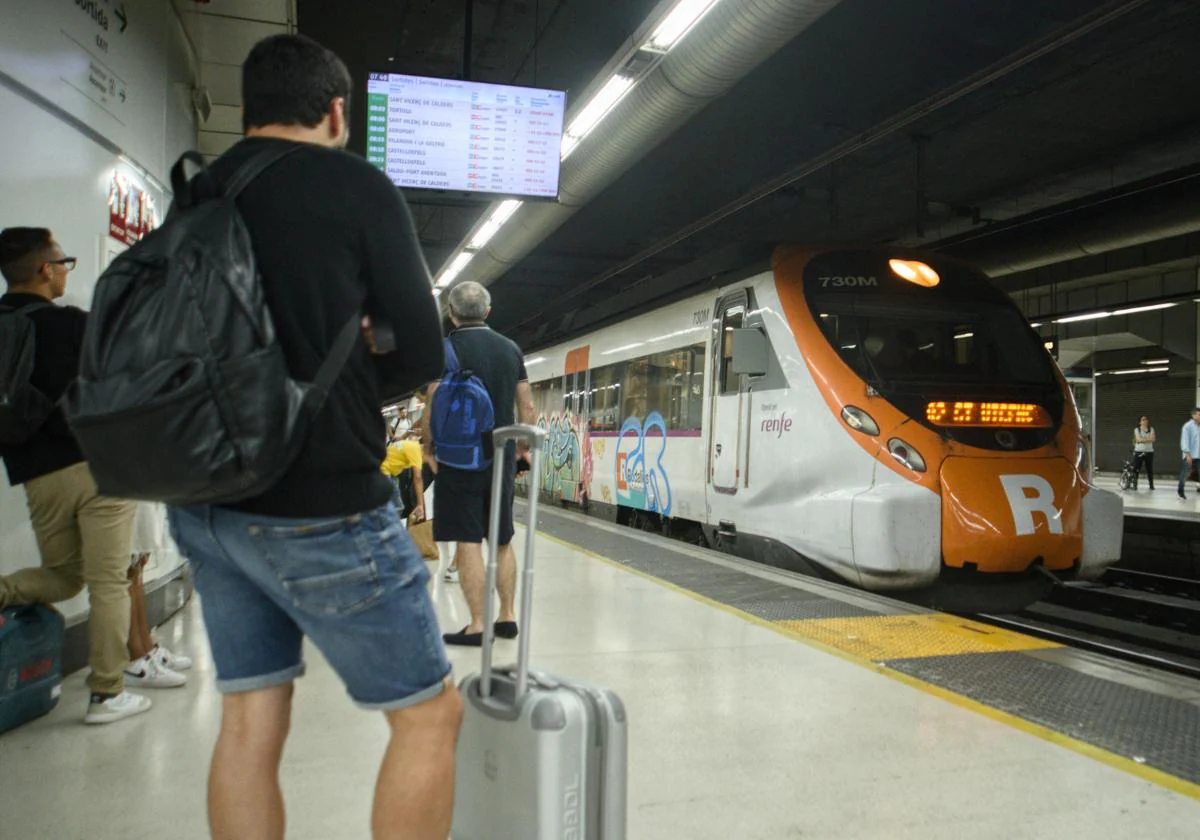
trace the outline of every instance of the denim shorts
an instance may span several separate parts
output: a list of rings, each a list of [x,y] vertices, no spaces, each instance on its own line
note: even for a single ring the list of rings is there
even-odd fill
[[[168,514],[173,536],[192,568],[216,667],[218,689],[224,693],[246,692],[287,684],[303,674],[302,641],[307,635],[342,679],[352,700],[366,709],[390,710],[411,706],[440,694],[451,671],[426,583],[431,578],[422,557],[404,529],[394,507],[390,504],[346,518],[296,519],[275,518],[210,507],[172,508]]]

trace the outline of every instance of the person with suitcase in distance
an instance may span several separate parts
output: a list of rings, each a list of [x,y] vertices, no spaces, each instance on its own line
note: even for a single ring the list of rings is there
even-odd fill
[[[532,840],[568,838],[579,840],[625,840],[627,829],[628,724],[625,708],[615,692],[567,678],[530,671],[530,626],[533,598],[534,558],[544,430],[528,425],[497,428],[492,435],[498,450],[513,439],[532,445],[528,514],[521,591],[521,618],[525,625],[515,668],[494,669],[492,655],[494,599],[485,598],[482,670],[464,679],[461,688],[466,704],[456,768],[456,797],[452,827],[453,840]],[[510,462],[495,459],[488,527],[494,532],[499,526],[504,498],[500,489],[513,473]],[[489,541],[485,585],[489,592],[497,576],[497,545]]]
[[[348,135],[351,76],[339,57],[305,36],[275,35],[256,43],[243,66],[243,118],[247,136],[213,164],[205,175],[236,196],[236,207],[250,235],[258,275],[290,377],[319,385],[326,395],[282,477],[250,499],[169,507],[171,531],[195,573],[223,702],[223,717],[210,771],[208,794],[211,833],[216,840],[283,840],[286,820],[278,772],[290,726],[294,681],[304,673],[303,642],[306,636],[319,648],[359,707],[383,712],[391,731],[375,791],[371,833],[376,840],[446,840],[453,800],[454,751],[463,711],[427,588],[430,575],[391,503],[392,484],[380,469],[386,453],[379,417],[383,386],[412,389],[437,376],[443,365],[440,324],[429,275],[406,204],[393,183],[366,161],[343,151]],[[404,323],[396,348],[390,353],[377,326]]]
[[[90,724],[111,723],[149,710],[150,699],[125,691],[126,644],[132,607],[126,577],[136,504],[100,495],[87,461],[56,403],[77,373],[88,313],[52,302],[65,294],[68,274],[77,262],[66,255],[47,228],[10,228],[0,232],[0,267],[9,289],[0,300],[0,387],[4,397],[0,415],[0,450],[12,485],[25,485],[27,502],[41,557],[41,568],[22,570],[0,580],[0,609],[19,605],[55,603],[73,598],[87,584],[89,592],[89,705],[84,721]]]
[[[443,637],[447,645],[474,646],[482,645],[484,601],[492,595],[485,587],[482,548],[484,538],[498,545],[498,576],[496,584],[500,599],[500,615],[494,629],[500,638],[517,639],[518,627],[514,610],[517,576],[515,556],[510,544],[514,533],[512,514],[515,454],[513,446],[493,451],[490,432],[494,427],[512,425],[518,412],[522,423],[533,424],[537,417],[521,351],[514,342],[491,330],[485,323],[492,307],[489,291],[477,282],[464,282],[452,287],[448,297],[449,315],[454,328],[446,340],[447,375],[432,385],[424,440],[438,463],[437,488],[434,498],[434,540],[457,543],[454,562],[470,612],[470,625]],[[488,510],[493,498],[490,468],[493,458],[503,460],[508,467],[501,491],[499,524],[496,531],[489,529]],[[528,440],[520,440],[521,452],[528,452]]]

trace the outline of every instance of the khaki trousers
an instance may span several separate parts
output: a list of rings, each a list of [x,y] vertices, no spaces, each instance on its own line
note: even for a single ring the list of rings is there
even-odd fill
[[[86,462],[28,481],[25,486],[32,523],[41,555],[41,567],[22,570],[0,579],[0,607],[36,603],[52,604],[73,598],[87,584],[90,602],[88,687],[94,692],[114,695],[123,691],[131,610],[127,576],[136,503],[100,496]]]

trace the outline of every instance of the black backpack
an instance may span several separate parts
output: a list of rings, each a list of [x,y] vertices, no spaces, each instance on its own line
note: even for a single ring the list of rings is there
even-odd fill
[[[163,225],[117,257],[98,282],[86,331],[78,378],[63,397],[64,412],[103,495],[180,505],[227,504],[259,496],[276,484],[297,456],[331,386],[360,339],[360,313],[353,313],[311,384],[291,379],[273,327],[247,228],[235,204],[236,197],[259,174],[299,146],[266,150],[237,171],[223,190],[215,189],[202,159],[190,151],[178,161],[170,174],[176,202]],[[200,166],[201,174],[187,181],[184,168],[188,160]]]
[[[55,409],[53,401],[31,384],[35,361],[35,325],[27,315],[35,310],[53,305],[48,302],[39,302],[18,307],[6,306],[0,307],[0,445],[13,445],[26,442],[41,426]]]

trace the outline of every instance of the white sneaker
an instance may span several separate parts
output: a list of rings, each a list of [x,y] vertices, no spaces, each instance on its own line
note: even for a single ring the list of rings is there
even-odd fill
[[[138,660],[132,662],[125,668],[124,677],[126,684],[136,687],[153,688],[176,688],[182,686],[187,682],[187,678],[183,675],[162,665],[156,657],[149,655]]]
[[[446,583],[459,583],[459,571],[455,568],[448,568],[444,573],[443,578]]]
[[[84,720],[84,724],[103,724],[112,723],[148,711],[153,704],[148,698],[127,692],[123,692],[102,702],[91,702]]]
[[[157,645],[150,654],[160,665],[173,671],[179,672],[188,670],[193,667],[193,661],[185,655],[174,653],[161,645]]]

